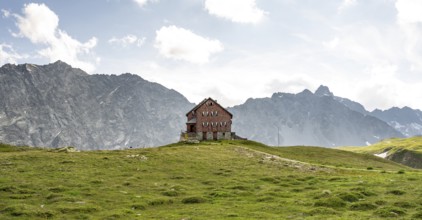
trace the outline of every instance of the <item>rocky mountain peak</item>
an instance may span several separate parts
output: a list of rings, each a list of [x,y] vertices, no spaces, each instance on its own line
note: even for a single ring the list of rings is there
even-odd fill
[[[74,146],[80,149],[113,149],[134,147],[157,146],[173,142],[178,140],[180,128],[183,128],[185,119],[184,115],[193,105],[177,91],[167,89],[159,84],[147,81],[136,75],[129,74],[117,75],[90,75],[61,61],[45,65],[22,64],[18,65],[5,65],[0,70],[0,140],[7,144],[52,147]]]
[[[58,60],[50,64],[52,65],[56,65],[59,66],[57,65],[72,67],[70,65],[60,60]]]
[[[305,89],[301,92],[297,94],[300,95],[313,95],[313,94],[310,90],[306,89]]]
[[[329,89],[327,86],[322,85],[321,84],[315,92],[315,95],[323,97],[321,96],[333,96],[333,94]]]

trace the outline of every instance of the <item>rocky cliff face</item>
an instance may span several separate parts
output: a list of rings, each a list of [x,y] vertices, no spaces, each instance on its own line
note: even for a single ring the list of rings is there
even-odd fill
[[[234,115],[233,129],[239,135],[271,145],[316,145],[330,147],[345,145],[367,145],[388,137],[402,137],[403,135],[391,127],[386,123],[376,118],[351,109],[328,91],[317,91],[315,95],[307,89],[298,94],[278,93],[273,94],[271,98],[249,99],[243,104],[229,109]]]
[[[81,149],[113,149],[129,147],[135,147],[156,146],[177,141],[180,130],[184,127],[185,119],[184,115],[193,105],[179,93],[155,83],[149,82],[136,75],[128,74],[118,75],[89,75],[79,69],[75,69],[63,62],[58,61],[52,64],[41,66],[29,64],[17,65],[7,64],[0,68],[0,141],[8,144],[52,147],[75,146]]]
[[[375,110],[370,114],[386,122],[400,132],[406,136],[410,137],[418,135],[422,135],[422,111],[414,109],[408,107],[400,108],[394,107],[387,110]]]
[[[418,169],[422,169],[422,155],[420,152],[416,151],[415,151],[404,149],[397,151],[387,157],[386,159],[391,160],[395,162],[400,163],[407,166]]]

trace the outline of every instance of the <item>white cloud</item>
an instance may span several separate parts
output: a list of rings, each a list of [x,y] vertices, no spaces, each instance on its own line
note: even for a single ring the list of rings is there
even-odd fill
[[[156,30],[155,46],[164,57],[179,60],[183,60],[188,61],[194,63],[203,64],[208,62],[211,55],[212,54],[220,52],[224,49],[222,45],[218,40],[209,39],[198,35],[189,30],[171,25],[173,26],[163,27],[157,31]]]
[[[2,65],[6,63],[11,63],[16,64],[18,60],[28,57],[25,55],[21,55],[16,52],[11,45],[6,44],[2,43],[1,45],[0,43],[0,65]]]
[[[256,24],[262,21],[267,13],[257,7],[255,0],[206,0],[205,3],[205,7],[208,12],[213,15],[227,19],[233,22],[244,23],[249,23]]]
[[[37,52],[42,56],[47,58],[52,62],[59,60],[65,61],[73,66],[81,68],[88,72],[93,72],[95,68],[95,64],[92,63],[98,60],[94,57],[92,62],[83,61],[79,56],[92,56],[92,49],[97,45],[97,38],[93,37],[83,44],[73,38],[64,31],[58,28],[59,20],[58,16],[44,4],[31,3],[24,5],[23,11],[23,16],[14,14],[14,16],[17,20],[16,24],[20,33],[13,35],[16,36],[28,38],[32,43],[36,44],[47,45],[47,47]]]
[[[406,54],[406,58],[413,64],[411,70],[422,71],[422,27],[421,29],[422,21],[422,1],[404,0],[397,0],[395,5],[397,10],[397,22],[401,30],[404,35],[405,39],[403,46]]]
[[[137,5],[138,3],[138,6],[142,8],[143,7],[149,2],[155,2],[158,0],[133,0]]]
[[[8,18],[10,15],[10,11],[4,9],[0,10],[2,11],[3,17]]]
[[[397,0],[396,5],[396,6],[398,13],[397,18],[398,16],[398,22],[401,23],[411,23],[422,22],[422,12],[421,14],[422,8],[422,1],[412,0]]]
[[[114,37],[108,40],[109,43],[123,47],[127,47],[133,45],[138,46],[136,47],[141,47],[144,43],[146,39],[145,37],[141,38],[138,38],[137,36],[130,34],[120,38],[118,38]]]
[[[357,0],[343,0],[343,1],[339,7],[338,6],[337,12],[340,13],[347,9],[356,5],[357,4]]]

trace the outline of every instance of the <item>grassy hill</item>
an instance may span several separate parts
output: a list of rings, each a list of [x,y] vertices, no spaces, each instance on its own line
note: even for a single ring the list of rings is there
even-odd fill
[[[16,147],[0,145],[0,219],[182,219],[387,219],[422,219],[422,173],[386,160],[367,155],[344,151],[312,147],[300,147],[274,148],[250,141],[221,141],[196,144],[175,144],[156,148],[107,151],[74,152]]]
[[[422,137],[420,136],[409,138],[397,138],[387,139],[375,144],[365,147],[345,147],[340,149],[349,151],[367,154],[378,154],[385,153],[386,159],[388,159],[411,167],[416,168],[422,169]]]

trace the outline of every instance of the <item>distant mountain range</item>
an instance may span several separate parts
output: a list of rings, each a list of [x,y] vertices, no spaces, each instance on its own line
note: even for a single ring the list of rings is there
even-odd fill
[[[43,146],[52,147],[75,146],[80,149],[110,149],[157,146],[177,141],[181,130],[185,129],[185,113],[194,106],[182,95],[176,91],[168,89],[156,83],[149,82],[136,75],[126,73],[118,76],[112,75],[90,75],[61,61],[46,65],[23,64],[19,65],[6,64],[0,68],[0,142],[17,145]],[[271,98],[249,99],[242,104],[227,109],[234,114],[233,129],[238,135],[272,145],[310,145],[332,147],[344,145],[368,145],[386,138],[422,135],[422,111],[409,108],[392,108],[384,111],[378,110],[368,112],[361,104],[345,98],[334,96],[327,86],[320,86],[313,94],[309,89],[297,94],[281,93],[274,93]]]
[[[353,109],[361,107],[349,100],[333,96],[327,87],[321,86],[315,93],[305,90],[299,94],[279,93],[274,93],[271,98],[249,99],[243,104],[229,109],[235,116],[234,119],[233,128],[240,136],[244,136],[271,145],[313,145],[331,147],[346,145],[367,145],[389,137],[403,137],[403,135],[383,121],[370,115],[355,110]]]
[[[18,145],[43,146],[52,147],[75,146],[80,149],[109,149],[156,146],[178,141],[180,130],[184,128],[185,114],[193,105],[186,98],[176,91],[168,89],[156,83],[149,82],[136,75],[128,74],[116,75],[89,75],[81,70],[72,67],[60,61],[42,66],[29,64],[17,65],[6,64],[0,68],[0,142]]]
[[[422,135],[422,111],[406,107],[401,108],[393,107],[384,111],[377,109],[371,112],[367,111],[361,104],[344,98],[333,96],[333,95],[326,86],[320,86],[315,94],[320,96],[323,95],[330,95],[334,97],[334,99],[340,102],[352,110],[359,112],[365,115],[370,115],[375,117],[384,121],[407,137],[410,137],[418,135]]]
[[[417,136],[418,135],[422,135],[422,111],[406,107],[400,108],[394,107],[384,111],[376,109],[369,114],[380,119],[384,121],[407,137]]]

